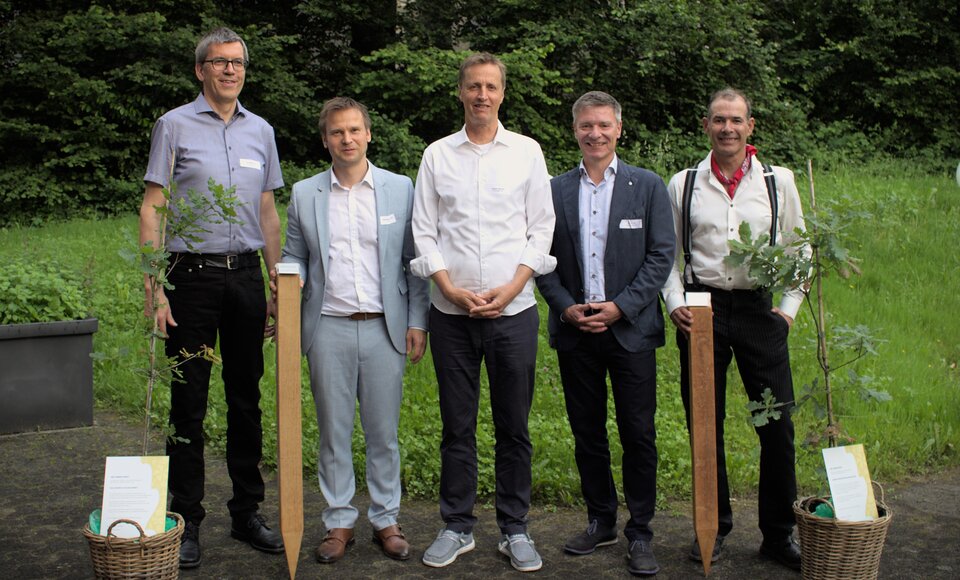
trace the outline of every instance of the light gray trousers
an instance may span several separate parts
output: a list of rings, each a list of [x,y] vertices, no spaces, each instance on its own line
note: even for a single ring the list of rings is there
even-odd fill
[[[351,504],[356,488],[351,443],[357,402],[366,444],[366,479],[371,501],[367,516],[376,531],[397,523],[401,493],[399,452],[397,435],[405,356],[397,352],[389,338],[384,318],[355,322],[348,318],[321,316],[311,348],[307,355],[319,429],[318,473],[320,489],[328,505],[322,516],[326,528],[354,528],[359,511]]]

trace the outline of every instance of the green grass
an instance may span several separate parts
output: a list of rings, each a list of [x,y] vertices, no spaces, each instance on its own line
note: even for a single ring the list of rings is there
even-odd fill
[[[960,264],[954,247],[960,235],[960,189],[952,179],[921,174],[904,162],[891,165],[835,169],[817,176],[817,202],[854,204],[872,214],[856,223],[850,233],[854,254],[864,260],[861,278],[827,280],[827,300],[831,324],[867,324],[884,340],[879,356],[861,360],[856,372],[876,377],[876,388],[887,390],[894,399],[886,403],[864,402],[849,391],[839,391],[836,402],[846,432],[866,447],[872,475],[884,482],[957,464],[960,439],[960,321]],[[96,403],[141,420],[146,380],[139,374],[146,345],[142,312],[142,279],[118,254],[119,248],[136,244],[135,216],[98,220],[79,220],[33,228],[0,229],[0,260],[16,257],[73,264],[85,281],[101,326],[95,337],[95,348],[116,357],[95,364]],[[573,458],[573,441],[566,418],[555,353],[548,348],[545,336],[545,312],[543,304],[537,390],[529,424],[534,448],[534,499],[541,503],[569,504],[580,501],[579,481]],[[438,490],[440,424],[436,383],[429,354],[419,365],[408,367],[401,417],[402,476],[407,494],[434,498]],[[679,394],[679,371],[672,329],[668,329],[667,346],[658,351],[658,478],[660,499],[688,497],[690,491],[688,439]],[[749,422],[742,387],[733,369],[728,391],[727,448],[731,486],[735,493],[751,493],[757,485],[758,445]],[[790,339],[796,392],[817,375],[810,314],[802,310]],[[273,344],[265,345],[266,374],[262,382],[266,464],[275,462],[275,352]],[[488,497],[493,491],[493,439],[487,391],[484,385],[477,438],[480,451],[480,494]],[[206,427],[208,441],[216,448],[224,448],[225,410],[219,374],[215,368]],[[317,429],[309,383],[304,366],[303,426],[305,470],[315,471]],[[801,489],[814,493],[822,486],[819,451],[798,447]],[[154,424],[164,424],[170,398],[166,389],[158,389],[154,405]],[[803,406],[796,415],[798,442],[816,425],[810,409]],[[358,420],[354,443],[358,481],[362,486],[364,466],[362,439]],[[611,401],[608,421],[616,472],[621,456]],[[805,178],[798,174],[799,184],[806,205]]]
[[[892,168],[875,167],[870,170],[836,169],[818,180],[818,200],[845,195],[872,216],[857,223],[850,234],[855,255],[863,258],[863,275],[849,280],[829,279],[827,298],[833,322],[868,325],[886,342],[881,345],[880,356],[864,359],[857,373],[875,376],[879,388],[889,391],[894,400],[883,404],[867,403],[841,392],[838,405],[846,430],[866,447],[874,477],[883,481],[956,463],[960,418],[960,374],[956,368],[960,353],[960,323],[956,314],[960,308],[960,265],[955,246],[960,236],[960,190],[954,180],[917,174],[908,164]],[[795,365],[798,379],[812,377],[815,369],[811,364]],[[811,360],[813,351],[809,348],[795,353]],[[807,473],[814,462],[804,461]]]

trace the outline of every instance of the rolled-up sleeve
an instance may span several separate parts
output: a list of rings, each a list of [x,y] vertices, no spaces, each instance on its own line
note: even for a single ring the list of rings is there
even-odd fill
[[[686,177],[686,172],[682,171],[671,178],[667,189],[672,211],[672,217],[674,221],[674,230],[676,235],[673,265],[671,269],[666,282],[661,291],[668,314],[673,312],[677,307],[686,306],[682,276],[683,266],[682,244],[681,240],[682,230],[680,201],[682,180]]]
[[[776,179],[782,190],[782,210],[780,214],[780,231],[781,243],[788,243],[796,240],[796,231],[805,231],[805,223],[799,194],[792,171],[785,168],[775,167],[774,171],[778,174]],[[792,318],[796,318],[805,296],[802,285],[787,290],[782,294],[779,306],[781,311]],[[804,257],[810,258],[813,250],[805,243],[796,250]]]
[[[438,271],[447,269],[439,245],[439,229],[438,225],[439,213],[439,195],[436,188],[433,167],[433,157],[431,148],[427,148],[422,158],[416,181],[413,212],[411,221],[416,253],[416,258],[410,262],[410,268],[413,274],[420,278],[429,278]]]
[[[532,155],[529,185],[526,197],[525,207],[527,218],[527,244],[521,256],[520,263],[531,268],[536,276],[544,275],[553,271],[556,267],[556,258],[550,254],[556,218],[552,198],[549,175],[542,152],[536,144],[536,155]]]

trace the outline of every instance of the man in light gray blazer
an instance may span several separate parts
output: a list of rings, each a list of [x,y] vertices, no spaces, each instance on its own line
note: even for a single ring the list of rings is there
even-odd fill
[[[289,207],[286,239],[281,261],[299,264],[303,284],[302,311],[302,348],[308,360],[319,429],[319,485],[328,506],[322,513],[327,534],[315,553],[319,562],[332,563],[340,559],[354,539],[353,529],[359,513],[351,504],[355,490],[351,443],[357,400],[366,442],[366,477],[371,500],[368,513],[376,541],[388,557],[401,560],[409,559],[409,546],[397,522],[401,491],[397,434],[406,354],[414,364],[425,354],[429,283],[412,275],[408,266],[415,254],[410,223],[414,189],[409,178],[381,170],[366,159],[371,123],[366,107],[350,98],[336,97],[323,104],[319,124],[324,146],[331,153],[332,168],[294,185]]]

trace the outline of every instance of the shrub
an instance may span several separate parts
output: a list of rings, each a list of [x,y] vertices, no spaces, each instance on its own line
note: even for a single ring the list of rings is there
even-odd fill
[[[0,302],[0,324],[18,324],[79,319],[85,318],[89,313],[89,302],[86,289],[87,285],[76,272],[62,268],[57,262],[33,263],[17,258],[0,270],[0,294],[3,298]]]

